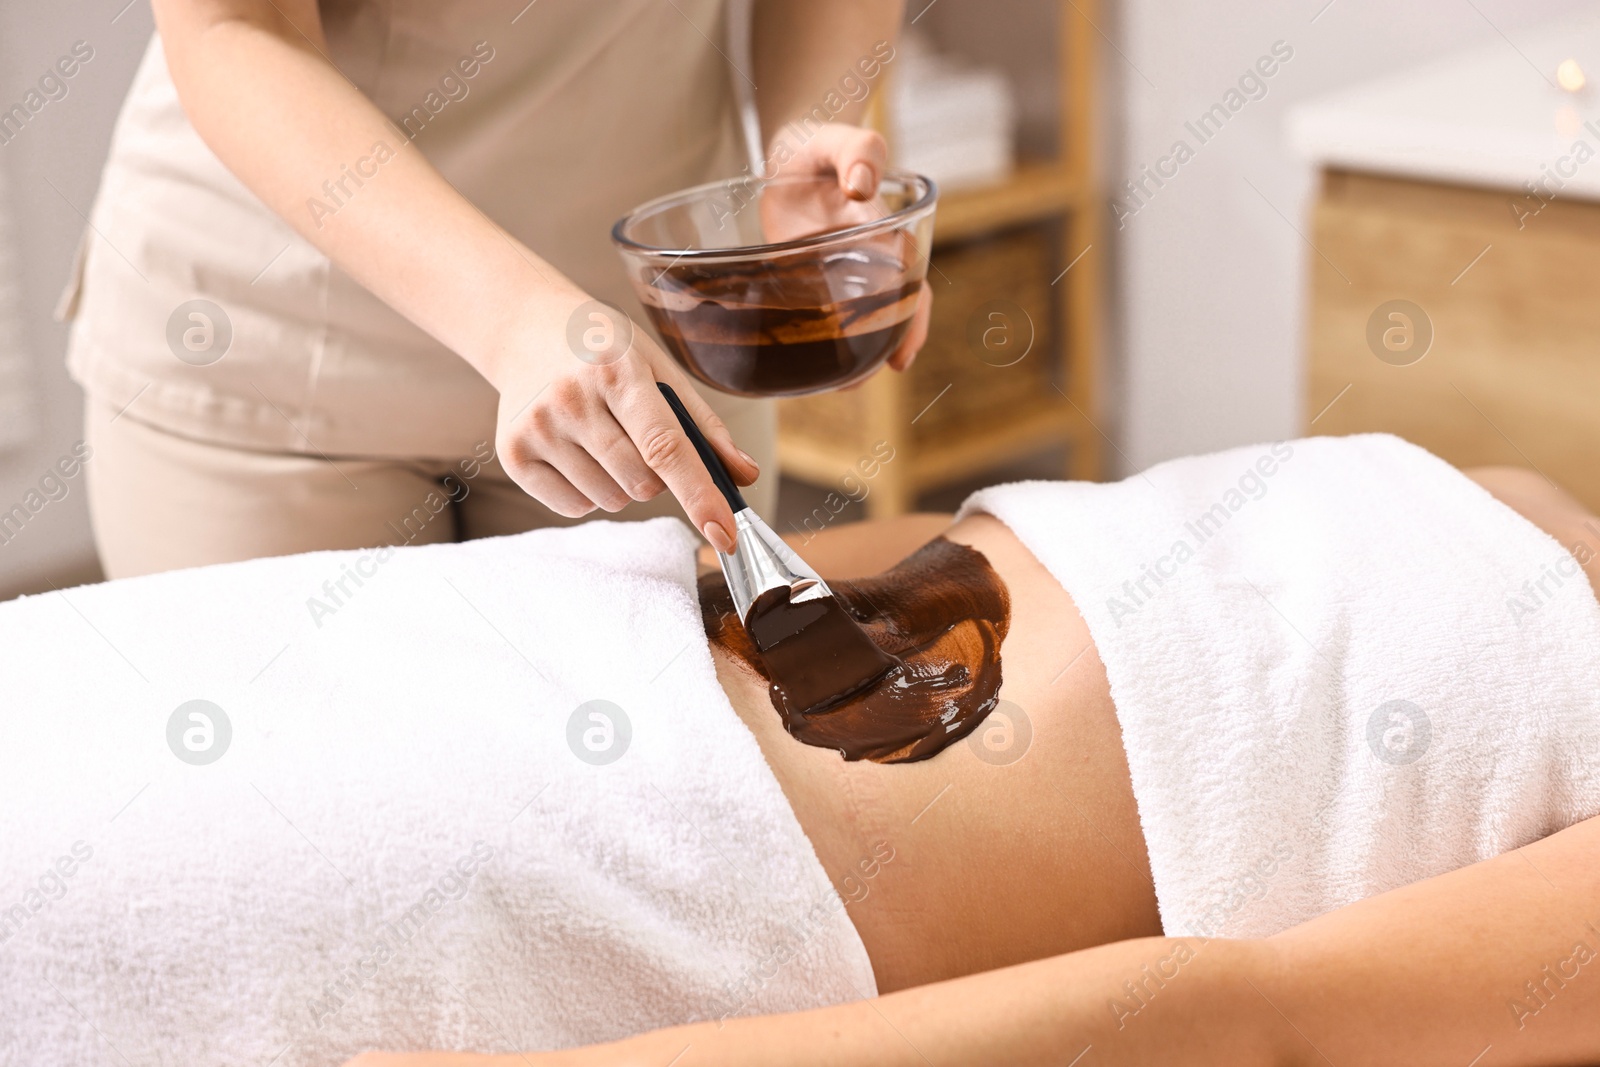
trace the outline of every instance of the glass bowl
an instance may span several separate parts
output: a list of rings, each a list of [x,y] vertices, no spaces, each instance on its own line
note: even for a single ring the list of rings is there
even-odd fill
[[[728,180],[698,186],[646,203],[615,223],[612,234],[637,294],[669,353],[697,380],[723,392],[752,397],[780,397],[812,394],[851,385],[870,375],[898,348],[910,327],[928,265],[938,187],[925,176],[890,171],[871,200],[850,201],[832,175]]]

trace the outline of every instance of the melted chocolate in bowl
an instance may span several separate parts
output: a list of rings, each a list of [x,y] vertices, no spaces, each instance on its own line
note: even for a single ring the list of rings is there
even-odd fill
[[[927,759],[973,731],[995,705],[1001,683],[1000,648],[1009,626],[1009,597],[1004,584],[980,551],[939,537],[881,576],[831,583],[836,598],[805,622],[788,614],[806,605],[788,605],[785,595],[753,608],[750,633],[740,623],[720,574],[706,574],[698,585],[707,636],[769,682],[769,696],[790,734],[804,743],[838,750],[845,759],[900,763]],[[883,670],[873,678],[871,656],[840,628],[865,634],[883,660]]]
[[[884,243],[785,256],[782,260],[719,266],[689,262],[663,269],[641,293],[646,311],[670,352],[698,379],[722,391],[749,396],[794,396],[836,388],[861,380],[882,364],[904,339],[917,303],[921,279],[907,280],[906,261],[892,249],[915,255],[913,243],[898,238]]]

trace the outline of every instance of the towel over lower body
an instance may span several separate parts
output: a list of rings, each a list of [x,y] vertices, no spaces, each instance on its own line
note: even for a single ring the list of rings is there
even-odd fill
[[[980,491],[963,507],[1002,519],[1074,598],[1105,666],[1122,733],[1164,928],[1171,935],[1263,937],[1362,898],[1498,855],[1600,813],[1600,607],[1575,558],[1550,537],[1441,460],[1394,437],[1371,435],[1283,442],[1164,463],[1117,484],[1021,483]]]
[[[0,780],[0,1064],[332,1065],[368,1048],[516,1052],[607,1040],[654,1027],[733,1014],[797,1010],[874,995],[873,973],[860,940],[756,744],[718,687],[694,594],[693,536],[676,519],[636,524],[603,523],[459,545],[303,555],[133,579],[0,605],[0,650],[7,689]]]

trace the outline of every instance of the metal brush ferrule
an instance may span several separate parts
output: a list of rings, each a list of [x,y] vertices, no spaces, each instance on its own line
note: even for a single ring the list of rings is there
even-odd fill
[[[791,602],[802,602],[832,595],[828,586],[753,510],[746,508],[735,513],[736,553],[731,556],[718,552],[719,561],[736,609],[742,622],[747,622],[750,609],[762,594],[778,588],[789,588]]]

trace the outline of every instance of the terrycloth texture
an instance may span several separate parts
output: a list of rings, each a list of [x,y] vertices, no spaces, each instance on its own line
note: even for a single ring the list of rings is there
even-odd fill
[[[811,1008],[876,992],[865,950],[758,748],[718,687],[693,592],[692,536],[679,521],[602,523],[459,545],[303,555],[122,581],[0,606],[6,697],[0,767],[0,1064],[335,1065],[364,1048],[514,1051],[594,1042],[689,1019]],[[169,717],[194,699],[215,702],[231,722],[231,741],[215,763],[191,766],[169,748]],[[574,754],[608,750],[605,721],[570,717],[590,700],[613,701],[631,724],[631,740],[613,763],[593,765]],[[206,746],[203,721],[181,720],[174,745],[186,753]],[[612,712],[610,742],[620,746],[622,717]]]
[[[1165,930],[1174,935],[1264,936],[1359,899],[1493,856],[1600,813],[1600,607],[1571,554],[1440,459],[1391,436],[1296,440],[1169,462],[1117,484],[1021,483],[981,491],[962,510],[990,512],[1005,522],[1074,597],[1106,668],[1121,727]]]

